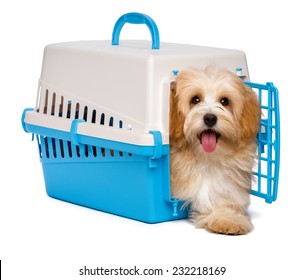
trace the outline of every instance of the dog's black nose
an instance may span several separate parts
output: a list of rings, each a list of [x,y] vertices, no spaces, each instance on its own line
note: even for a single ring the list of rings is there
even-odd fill
[[[209,127],[211,127],[215,125],[217,121],[217,116],[213,114],[211,114],[209,113],[205,115],[203,119],[205,124]]]

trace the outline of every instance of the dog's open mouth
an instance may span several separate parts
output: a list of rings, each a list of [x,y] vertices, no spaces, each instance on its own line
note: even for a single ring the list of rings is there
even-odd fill
[[[215,151],[216,147],[216,145],[220,136],[220,134],[215,131],[211,129],[207,129],[209,130],[203,130],[198,137],[199,137],[200,142],[204,151],[210,153]]]

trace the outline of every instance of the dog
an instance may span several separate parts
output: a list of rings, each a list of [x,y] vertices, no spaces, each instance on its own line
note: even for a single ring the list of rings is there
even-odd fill
[[[197,228],[204,228],[211,232],[232,235],[248,234],[253,228],[251,220],[247,213],[250,202],[250,191],[252,179],[253,168],[256,162],[256,152],[257,148],[256,137],[259,131],[261,112],[257,95],[252,89],[245,85],[241,79],[233,73],[227,70],[209,66],[202,70],[194,69],[188,69],[182,70],[171,84],[170,101],[170,156],[171,190],[172,197],[184,201],[189,207],[189,216]]]

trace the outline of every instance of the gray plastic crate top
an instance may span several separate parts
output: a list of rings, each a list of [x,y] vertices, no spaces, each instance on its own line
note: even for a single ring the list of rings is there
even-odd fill
[[[169,107],[168,100],[169,88],[172,77],[172,71],[192,67],[202,68],[211,63],[235,72],[241,69],[244,80],[249,78],[245,55],[243,51],[170,43],[161,43],[159,49],[152,49],[151,42],[138,40],[120,41],[118,45],[113,45],[114,39],[106,41],[82,41],[52,44],[45,47],[40,83],[40,95],[36,106],[41,111],[46,109],[49,115],[52,111],[52,94],[56,92],[56,102],[60,102],[60,98],[64,96],[63,107],[67,107],[67,102],[72,101],[71,110],[77,103],[103,112],[107,115],[113,116],[114,120],[122,120],[125,127],[140,132],[147,132],[151,130],[160,130],[163,134],[163,142],[169,144],[168,129],[168,113]],[[59,107],[55,106],[55,116],[58,112]]]
[[[50,196],[96,209],[151,223],[178,219],[187,217],[187,209],[181,208],[182,203],[171,197],[170,186],[169,104],[170,84],[179,70],[192,67],[201,69],[211,64],[232,71],[257,92],[263,113],[258,139],[258,166],[255,173],[257,185],[253,186],[252,194],[263,198],[270,203],[276,199],[279,175],[280,133],[278,92],[271,82],[264,85],[249,82],[249,74],[244,51],[160,42],[157,26],[151,18],[143,14],[131,13],[122,16],[115,24],[111,40],[97,41],[81,41],[52,44],[45,47],[39,84],[36,105],[34,109],[25,109],[22,116],[22,124],[25,131],[36,134],[47,192]],[[133,40],[119,41],[120,33],[125,23],[146,24],[151,33],[152,41]]]

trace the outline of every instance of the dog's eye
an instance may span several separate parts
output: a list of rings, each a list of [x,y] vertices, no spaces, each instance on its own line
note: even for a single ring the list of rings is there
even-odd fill
[[[200,102],[200,98],[197,96],[196,96],[192,98],[191,103],[194,104],[198,104]]]
[[[225,106],[229,105],[229,101],[228,98],[225,97],[221,99],[220,103],[224,106]]]

